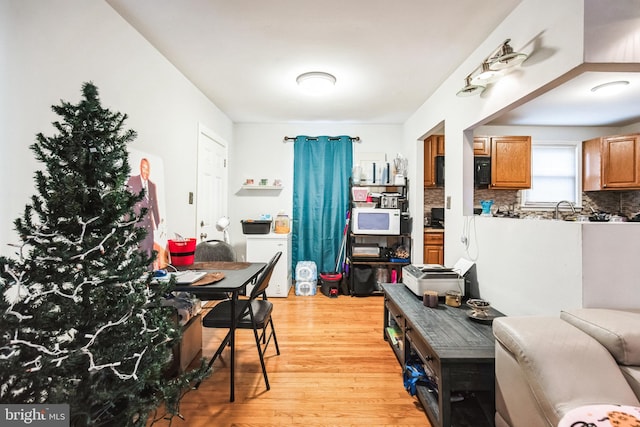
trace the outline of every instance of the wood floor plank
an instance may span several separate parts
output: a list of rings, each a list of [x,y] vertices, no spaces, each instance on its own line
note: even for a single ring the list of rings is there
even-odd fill
[[[181,411],[184,421],[176,417],[170,423],[164,420],[154,423],[157,427],[268,426],[431,426],[420,404],[403,389],[401,368],[388,344],[382,337],[383,298],[376,296],[361,298],[341,295],[337,298],[329,298],[319,293],[314,296],[295,296],[292,291],[288,298],[270,298],[274,305],[273,314],[281,355],[277,356],[272,342],[267,350],[266,361],[271,390],[266,392],[252,331],[243,330],[237,331],[236,402],[229,403],[229,350],[225,350],[221,359],[216,361],[212,375],[203,382],[198,390],[189,391],[182,400]],[[209,359],[226,331],[203,328],[203,356]]]

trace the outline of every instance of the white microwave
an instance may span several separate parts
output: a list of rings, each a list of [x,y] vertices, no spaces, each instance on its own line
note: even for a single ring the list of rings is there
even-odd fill
[[[350,222],[351,226],[351,233],[356,234],[385,235],[400,235],[400,217],[401,219],[400,209],[385,209],[361,207],[352,208],[352,211]]]

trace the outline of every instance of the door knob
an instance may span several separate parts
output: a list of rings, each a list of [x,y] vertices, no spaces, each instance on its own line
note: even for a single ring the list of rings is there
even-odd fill
[[[201,233],[200,235],[200,239],[203,240],[207,238],[207,233]]]

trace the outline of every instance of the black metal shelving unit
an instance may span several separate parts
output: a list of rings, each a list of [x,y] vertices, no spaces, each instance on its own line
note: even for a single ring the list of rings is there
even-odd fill
[[[353,234],[350,222],[346,247],[346,263],[348,267],[348,288],[351,295],[356,296],[383,295],[379,282],[400,282],[402,278],[402,267],[411,263],[411,220],[408,216],[408,180],[403,178],[403,184],[379,183],[368,183],[354,184],[350,181],[350,210],[363,205],[363,203],[354,201],[352,195],[352,187],[368,187],[371,193],[377,194],[392,193],[398,193],[397,207],[403,216],[407,217],[407,224],[401,227],[405,228],[401,233],[390,235],[368,234]],[[378,255],[362,255],[357,252],[358,245],[378,247]],[[379,198],[373,198],[372,204],[377,208],[384,209]]]

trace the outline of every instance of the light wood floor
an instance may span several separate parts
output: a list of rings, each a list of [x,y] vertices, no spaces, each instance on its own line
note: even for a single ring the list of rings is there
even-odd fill
[[[174,418],[171,424],[166,421],[157,422],[154,426],[295,426],[431,426],[419,403],[404,390],[400,365],[383,337],[382,330],[383,314],[383,298],[379,296],[355,297],[341,295],[337,298],[328,298],[319,292],[314,296],[294,296],[293,289],[288,298],[270,298],[274,305],[274,319],[281,355],[275,356],[275,348],[271,343],[267,351],[266,361],[271,390],[266,392],[252,331],[242,330],[237,331],[236,399],[234,403],[229,403],[229,387],[228,348],[223,355],[224,360],[216,360],[213,374],[202,383],[199,389],[188,392],[181,402],[181,412],[185,419]],[[205,328],[203,334],[204,357],[208,358],[215,350],[224,332]]]

